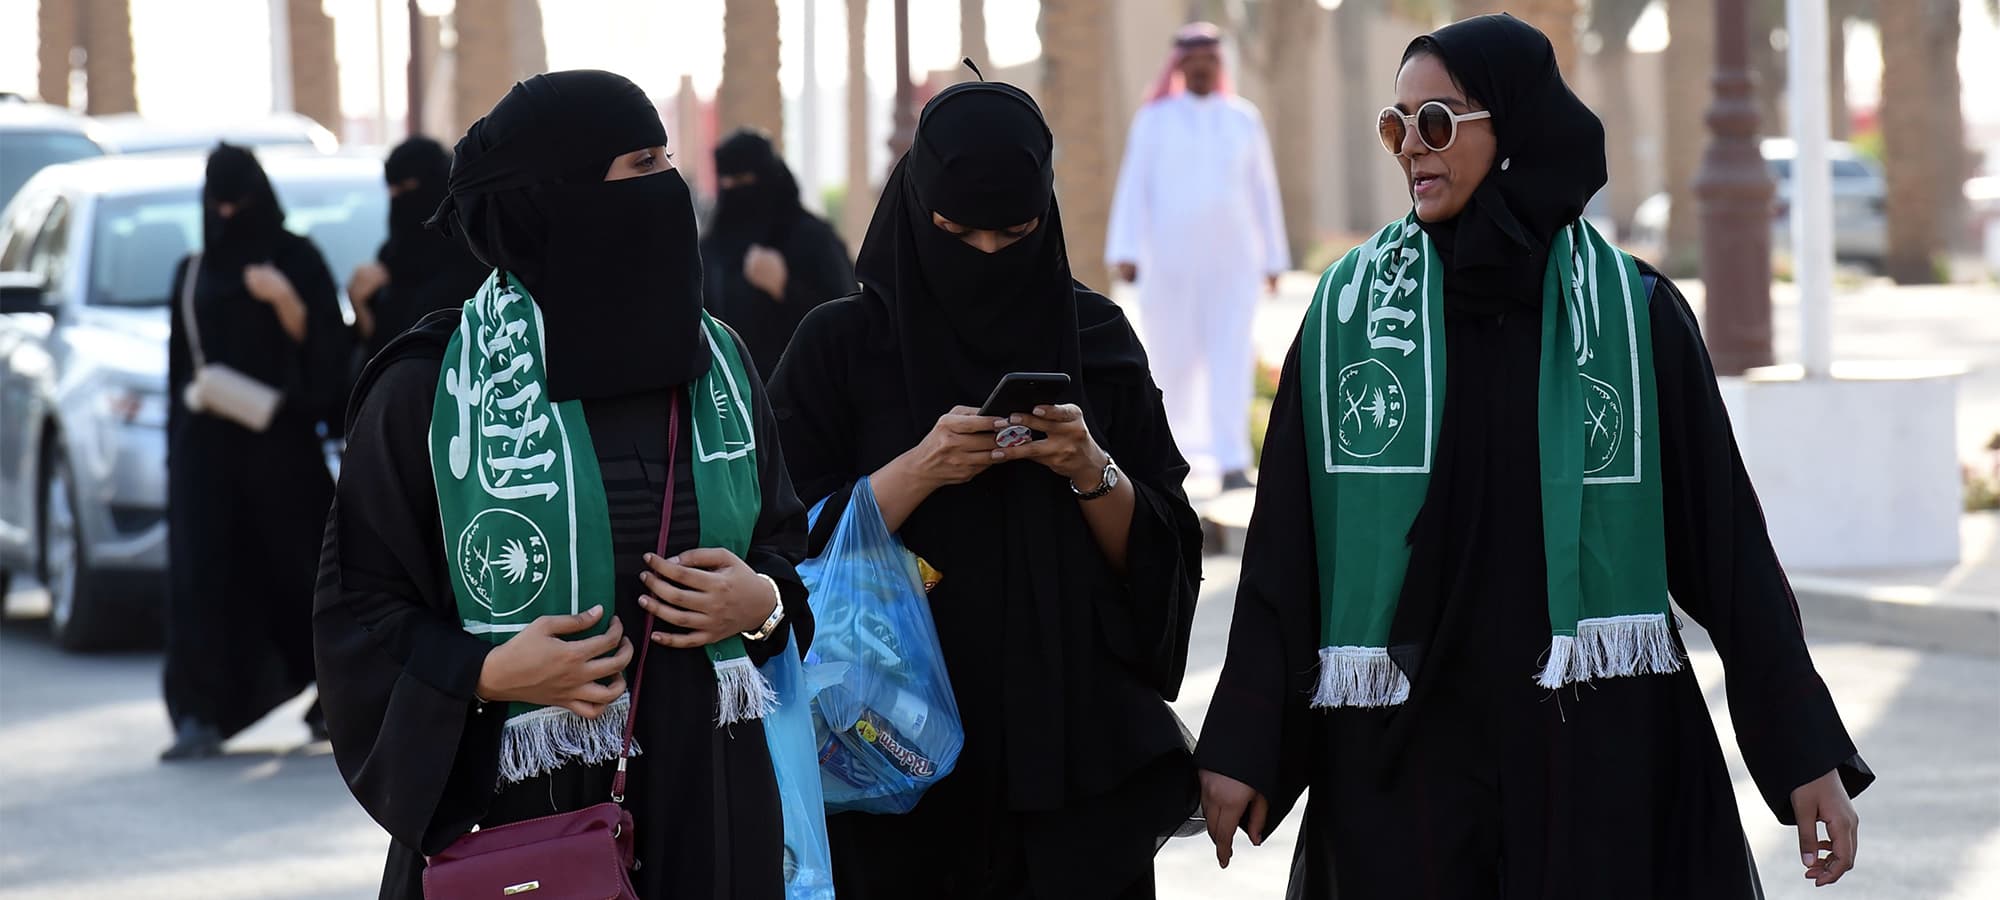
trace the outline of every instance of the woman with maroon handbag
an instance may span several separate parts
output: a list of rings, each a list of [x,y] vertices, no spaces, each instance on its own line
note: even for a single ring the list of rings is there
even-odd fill
[[[519,84],[457,144],[448,197],[431,225],[462,237],[495,272],[464,308],[431,315],[369,363],[351,400],[348,453],[326,537],[314,615],[318,669],[336,761],[356,797],[393,838],[381,891],[384,898],[476,896],[782,898],[783,820],[761,720],[773,697],[755,667],[781,648],[810,642],[810,613],[793,567],[804,551],[804,513],[789,484],[763,388],[738,337],[702,312],[701,274],[688,188],[670,164],[657,111],[636,85],[607,72],[541,74]]]

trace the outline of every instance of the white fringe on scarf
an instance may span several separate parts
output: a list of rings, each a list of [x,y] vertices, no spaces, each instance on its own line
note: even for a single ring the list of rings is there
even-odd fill
[[[1357,646],[1320,647],[1318,684],[1310,706],[1317,708],[1342,707],[1379,707],[1400,705],[1408,699],[1409,683],[1405,674],[1389,656],[1385,648]]]
[[[1678,672],[1684,663],[1675,646],[1666,613],[1653,613],[1578,620],[1576,636],[1558,635],[1553,637],[1544,669],[1535,679],[1543,688],[1556,689],[1568,684],[1602,678]]]
[[[718,724],[726,725],[753,719],[762,719],[778,705],[777,693],[748,657],[740,657],[717,662],[714,667],[719,691]]]
[[[504,726],[500,749],[499,778],[503,786],[550,773],[573,762],[598,764],[615,760],[620,753],[625,725],[630,714],[630,693],[615,699],[596,719],[587,719],[561,707],[543,707],[509,719]],[[631,753],[635,756],[641,752],[635,740]]]

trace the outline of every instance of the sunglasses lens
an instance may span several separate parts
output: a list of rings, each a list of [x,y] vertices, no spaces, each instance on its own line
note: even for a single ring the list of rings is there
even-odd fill
[[[1392,109],[1384,109],[1378,117],[1378,136],[1385,150],[1393,155],[1399,153],[1405,136],[1403,117]]]
[[[1418,134],[1427,147],[1433,150],[1442,150],[1450,145],[1454,136],[1455,126],[1451,111],[1445,105],[1433,101],[1421,107],[1417,116]]]

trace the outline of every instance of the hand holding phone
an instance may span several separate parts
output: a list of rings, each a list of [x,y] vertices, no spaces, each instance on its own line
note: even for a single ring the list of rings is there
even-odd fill
[[[1073,383],[1066,373],[1016,372],[1003,376],[980,409],[980,415],[1001,419],[1020,413],[1029,413],[1039,406],[1054,405],[1066,401]],[[996,445],[1004,449],[1043,439],[1046,435],[1017,424],[1000,430],[995,439]]]

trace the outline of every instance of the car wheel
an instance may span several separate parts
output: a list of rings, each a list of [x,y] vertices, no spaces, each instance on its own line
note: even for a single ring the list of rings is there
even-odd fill
[[[91,568],[77,516],[76,490],[69,466],[59,449],[52,447],[42,486],[41,553],[41,577],[50,597],[49,632],[58,646],[74,652],[111,646],[120,635],[120,621],[96,587],[97,578]]]

